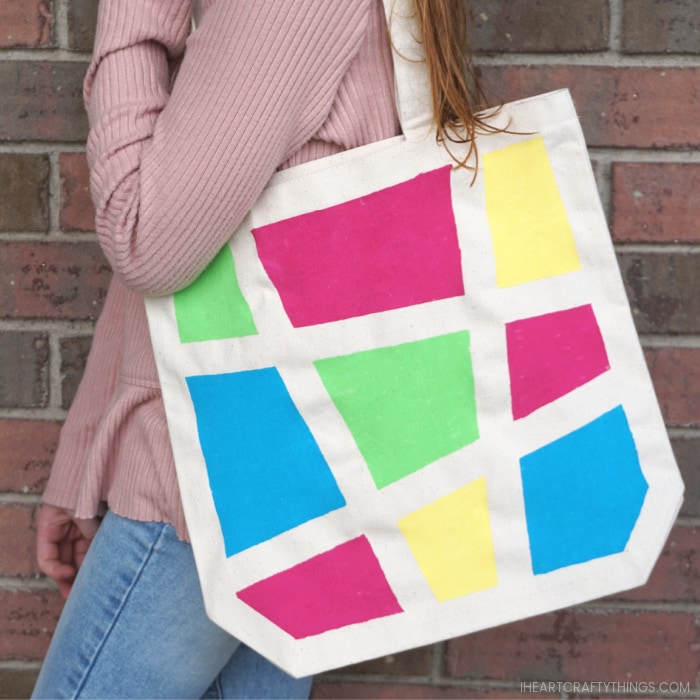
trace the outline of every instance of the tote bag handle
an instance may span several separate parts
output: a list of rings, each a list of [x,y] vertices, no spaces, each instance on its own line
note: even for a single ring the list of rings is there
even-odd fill
[[[396,104],[403,133],[408,141],[420,141],[433,133],[431,94],[429,76],[425,62],[423,49],[418,40],[418,27],[414,17],[410,0],[383,0],[386,15],[391,37],[396,93]]]

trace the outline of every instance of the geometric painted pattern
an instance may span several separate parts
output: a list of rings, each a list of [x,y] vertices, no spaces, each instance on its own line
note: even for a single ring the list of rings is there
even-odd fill
[[[293,329],[305,329],[360,319],[444,300],[468,299],[451,197],[451,169],[448,165],[357,199],[253,229],[252,234],[259,262]],[[227,557],[231,557],[320,518],[342,513],[349,503],[323,450],[277,367],[186,377]],[[325,393],[322,399],[343,423],[378,494],[387,493],[414,478],[429,478],[480,439],[479,368],[473,364],[474,333],[465,328],[440,334],[426,332],[420,339],[311,360]],[[536,576],[624,550],[638,516],[647,488],[622,406],[519,458],[532,572]],[[571,228],[542,139],[537,137],[483,156],[484,186],[497,289],[534,283],[581,269]],[[404,610],[374,542],[361,532],[235,592],[237,599],[297,640],[338,629],[401,614]],[[465,477],[462,487],[438,497],[427,488],[423,504],[397,514],[392,527],[439,604],[498,588],[500,580],[489,491],[489,464],[480,477]],[[533,317],[517,318],[505,324],[507,367],[513,420],[518,421],[576,391],[611,368],[593,306],[586,304]],[[181,343],[256,335],[261,326],[236,279],[234,262],[228,246],[202,280],[176,298],[176,316]],[[217,317],[221,297],[231,298],[236,314]]]
[[[469,348],[469,333],[464,331],[396,346],[373,349],[347,356],[319,360],[314,363],[329,394],[353,435],[377,488],[383,488],[478,439],[473,379]]]
[[[250,309],[241,292],[236,275],[233,257],[230,247],[225,245],[219,253],[200,276],[190,286],[173,294],[175,313],[181,343],[255,335],[257,332]],[[228,300],[224,306],[218,302],[222,299]]]
[[[355,624],[403,612],[385,577],[367,537],[360,536],[256,583],[238,592],[236,596],[298,640],[351,624]]]
[[[398,524],[430,586],[437,600],[442,601],[454,599],[495,586],[498,580],[489,517],[485,478],[481,478],[404,517]]]
[[[522,319],[506,324],[506,333],[512,401],[513,419],[520,419],[587,383],[610,368],[601,333],[591,304],[579,307],[554,312],[535,317]]]
[[[197,416],[199,436],[224,537],[227,556],[233,555],[312,519],[326,514],[346,504],[334,476],[306,424],[301,417],[275,367],[253,371],[189,377],[187,381]]]
[[[623,408],[619,406],[588,424],[521,458],[522,479],[533,572],[539,574],[623,551],[639,515],[648,486],[641,471],[636,448]]]
[[[499,287],[508,287],[573,272],[580,269],[580,263],[567,213],[559,193],[544,141],[541,137],[534,137],[485,154],[483,158],[484,181],[486,204],[495,256],[497,283]]]
[[[330,208],[314,211],[254,229],[253,234],[260,259],[277,291],[293,326],[298,327],[330,322],[447,298],[463,296],[464,291],[460,255],[450,190],[450,166],[446,166],[398,184]]]

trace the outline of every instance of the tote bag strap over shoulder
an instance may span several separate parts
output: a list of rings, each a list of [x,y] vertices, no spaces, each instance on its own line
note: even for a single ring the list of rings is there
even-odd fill
[[[418,40],[418,27],[413,15],[411,0],[383,0],[391,38],[396,89],[396,103],[403,133],[408,141],[419,141],[432,133],[432,109],[429,77],[422,47]]]

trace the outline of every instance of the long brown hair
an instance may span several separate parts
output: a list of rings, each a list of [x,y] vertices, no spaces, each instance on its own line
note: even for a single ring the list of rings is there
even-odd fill
[[[478,156],[474,139],[477,134],[499,131],[485,120],[497,110],[486,111],[487,101],[472,61],[472,53],[467,40],[469,14],[467,0],[413,0],[413,8],[425,57],[431,85],[433,113],[438,142],[444,144],[459,167],[470,168],[467,164],[472,155],[476,161]],[[470,145],[464,158],[458,158],[450,151],[448,142]]]

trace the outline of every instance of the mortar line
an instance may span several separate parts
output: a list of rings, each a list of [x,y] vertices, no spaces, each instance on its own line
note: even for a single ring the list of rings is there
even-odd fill
[[[37,141],[7,141],[0,143],[0,154],[8,153],[13,154],[17,153],[26,154],[39,154],[71,152],[85,153],[85,142]]]
[[[98,243],[94,232],[90,231],[80,232],[65,232],[60,231],[38,232],[28,233],[24,231],[7,231],[0,233],[0,242],[19,243]]]
[[[55,234],[60,232],[61,183],[59,159],[58,153],[52,150],[48,153],[49,161],[48,205],[49,225],[46,234]]]
[[[62,408],[62,375],[61,338],[53,332],[49,332],[49,346],[50,350],[49,359],[49,374],[48,381],[49,397],[48,406],[54,410]]]
[[[0,659],[0,670],[24,670],[37,671],[41,668],[42,661],[34,661],[18,659]]]
[[[0,505],[22,505],[35,506],[41,504],[41,494],[33,494],[17,492],[0,492]]]
[[[71,50],[66,48],[59,47],[57,48],[20,48],[0,49],[0,62],[60,62],[81,63],[85,64],[86,70],[91,58],[91,54],[87,52],[80,52]]]
[[[0,590],[8,590],[14,592],[51,592],[57,590],[54,584],[44,577],[32,576],[24,577],[0,576]]]
[[[667,432],[672,439],[690,440],[700,438],[700,428],[686,427],[668,427]]]
[[[68,7],[67,0],[54,0],[55,37],[57,45],[61,48],[69,49],[69,36]]]
[[[652,255],[667,255],[671,254],[692,255],[700,254],[700,244],[688,243],[663,243],[641,242],[632,242],[628,243],[615,243],[614,247],[617,253],[647,254]]]
[[[663,149],[659,148],[655,149],[632,148],[608,146],[589,146],[587,150],[591,158],[599,162],[626,162],[682,164],[700,163],[700,150],[693,148]]]
[[[595,172],[595,178],[596,184],[606,218],[606,221],[611,221],[613,206],[612,179],[612,163],[598,160]]]
[[[609,39],[609,43],[611,50],[619,54],[623,52],[623,31],[624,23],[623,19],[624,11],[622,0],[609,0],[609,18],[610,24],[609,31],[610,35]]]
[[[700,67],[700,55],[694,54],[669,53],[659,54],[621,54],[614,50],[586,53],[523,52],[517,53],[510,51],[474,54],[474,63],[478,66],[514,66],[518,67],[541,66],[572,66],[608,68],[613,70],[623,68],[641,68],[654,70],[689,69]]]
[[[0,419],[11,420],[53,421],[52,422],[65,420],[68,411],[62,409],[59,410],[52,407],[36,408],[31,408],[17,407],[15,408],[0,408]]]
[[[442,678],[445,670],[446,660],[446,646],[445,642],[440,642],[433,645],[433,651],[431,660],[432,664],[430,672],[431,682],[438,681]]]
[[[615,595],[624,596],[625,590],[601,600],[596,600],[565,608],[574,611],[580,611],[593,614],[605,612],[656,612],[674,614],[700,614],[700,603],[692,601],[684,601],[680,600],[670,602],[650,600],[614,599]]]
[[[49,319],[43,318],[31,319],[23,319],[0,319],[0,331],[11,332],[20,332],[24,331],[37,332],[54,332],[65,337],[73,337],[92,334],[94,331],[95,322],[88,319]]]
[[[700,336],[696,335],[668,335],[646,334],[640,334],[639,336],[642,346],[649,349],[700,349]]]

